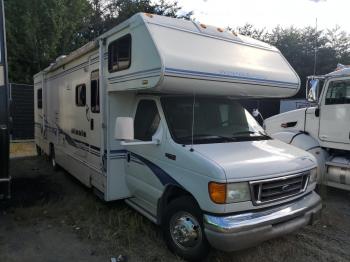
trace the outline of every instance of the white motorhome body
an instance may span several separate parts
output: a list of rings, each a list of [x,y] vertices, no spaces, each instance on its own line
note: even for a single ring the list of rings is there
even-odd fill
[[[50,155],[53,165],[58,164],[96,192],[107,201],[122,199],[154,222],[174,226],[175,235],[169,233],[167,242],[172,249],[186,258],[197,258],[207,252],[205,247],[207,239],[215,247],[225,250],[235,250],[290,231],[311,222],[321,206],[319,197],[314,191],[315,159],[307,153],[266,137],[254,119],[234,99],[245,97],[283,97],[295,95],[299,89],[299,78],[285,59],[276,48],[261,42],[213,27],[187,21],[147,14],[138,14],[66,57],[61,57],[51,66],[34,76],[35,92],[35,134],[38,150]],[[248,130],[238,132],[237,137],[224,137],[220,135],[203,137],[203,132],[209,131],[207,123],[222,125],[216,132],[225,132],[232,127],[230,117],[238,112],[236,125],[246,125]],[[134,117],[135,137],[136,141],[123,141],[116,139],[133,127],[127,126]],[[277,189],[272,196],[266,198],[258,193],[266,183],[277,184]],[[240,213],[246,217],[245,222],[239,222],[241,218],[231,213]],[[173,212],[186,210],[174,220]],[[261,237],[255,238],[256,231],[262,232]],[[130,140],[134,133],[130,131]]]
[[[288,112],[266,119],[265,124],[267,133],[276,138],[308,151],[317,158],[320,170],[320,183],[342,189],[350,190],[350,67],[341,66],[338,70],[323,76],[309,76],[307,83],[307,97],[314,99],[311,102],[313,106]]]

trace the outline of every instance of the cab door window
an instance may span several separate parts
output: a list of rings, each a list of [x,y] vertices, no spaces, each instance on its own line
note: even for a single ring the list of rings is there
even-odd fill
[[[329,83],[328,89],[327,91],[325,104],[327,105],[338,104],[350,104],[350,80],[342,80],[338,81],[333,81]]]
[[[160,118],[157,107],[155,101],[151,100],[141,100],[138,105],[136,112],[134,124],[135,134],[135,139],[137,139],[143,141],[151,141],[154,134],[158,128],[160,120]]]

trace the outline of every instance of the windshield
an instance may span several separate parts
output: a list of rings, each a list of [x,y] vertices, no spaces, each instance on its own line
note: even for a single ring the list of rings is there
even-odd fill
[[[269,139],[262,128],[250,114],[250,113],[237,102],[228,98],[218,98],[196,97],[194,109],[193,136],[193,143],[197,144],[218,143],[244,141],[261,140]],[[193,107],[194,97],[163,97],[161,101],[171,135],[177,143],[188,144],[192,144],[192,127]]]

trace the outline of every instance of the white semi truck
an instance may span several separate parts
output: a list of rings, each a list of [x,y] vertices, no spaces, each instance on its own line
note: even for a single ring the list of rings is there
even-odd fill
[[[312,76],[308,77],[307,82],[306,93],[308,101],[314,104],[314,106],[296,110],[277,115],[265,120],[266,132],[273,137],[312,153],[318,161],[319,171],[319,183],[346,190],[350,190],[350,66],[339,65],[336,71],[320,76]]]
[[[66,56],[61,57],[49,67],[34,76],[35,96],[35,139],[38,151],[49,155],[53,166],[60,165],[106,201],[123,199],[132,207],[155,223],[162,226],[166,242],[170,249],[182,257],[191,260],[203,258],[208,252],[210,246],[227,251],[241,249],[271,238],[286,234],[313,222],[321,208],[321,200],[315,191],[317,160],[309,153],[269,137],[250,114],[239,103],[240,99],[252,97],[289,97],[297,93],[300,87],[299,77],[280,52],[274,47],[262,42],[211,26],[183,20],[142,13],[136,15],[102,35],[96,40]]]

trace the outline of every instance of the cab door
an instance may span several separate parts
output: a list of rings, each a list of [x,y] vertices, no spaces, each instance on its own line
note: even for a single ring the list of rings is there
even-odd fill
[[[100,95],[99,70],[94,70],[96,71],[91,72],[89,94],[90,94],[88,103],[88,112],[89,110],[88,117],[89,125],[87,133],[88,140],[89,146],[89,155],[88,160],[89,164],[96,168],[96,169],[100,169],[100,142],[101,132]]]
[[[338,143],[343,143],[350,144],[350,79],[337,79],[329,81],[328,85],[325,91],[326,93],[322,102],[320,113],[320,123],[319,138],[323,141]]]
[[[163,191],[163,185],[158,178],[160,170],[159,166],[157,164],[161,158],[162,152],[162,144],[158,145],[146,145],[134,145],[126,146],[127,151],[126,164],[126,179],[128,187],[134,198],[130,200],[137,203],[136,204],[151,213],[156,215],[157,202]],[[142,141],[151,141],[153,136],[158,132],[162,132],[160,117],[156,101],[151,99],[142,99],[138,102],[134,120],[134,124],[135,140]]]

